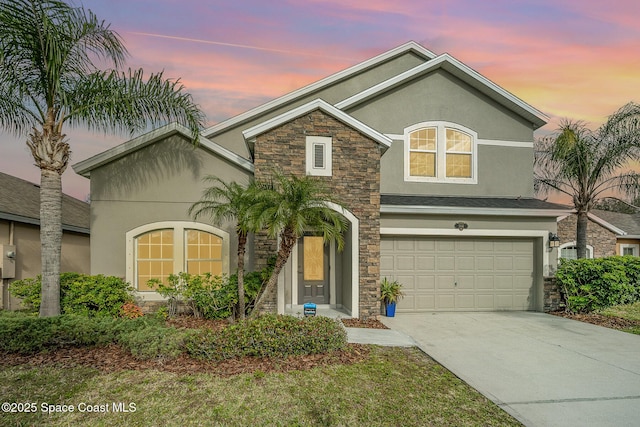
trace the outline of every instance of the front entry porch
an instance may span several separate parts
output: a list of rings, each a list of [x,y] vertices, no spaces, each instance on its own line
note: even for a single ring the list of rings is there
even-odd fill
[[[316,316],[320,316],[327,317],[335,319],[348,319],[352,318],[348,311],[340,307],[333,307],[328,304],[321,304],[317,305],[317,309]],[[303,316],[303,305],[299,305],[291,305],[287,307],[284,314],[286,314],[301,317]]]

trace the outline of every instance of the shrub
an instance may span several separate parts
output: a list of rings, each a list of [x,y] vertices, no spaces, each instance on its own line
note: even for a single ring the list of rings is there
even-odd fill
[[[0,316],[0,350],[25,354],[30,354],[45,350],[66,347],[82,346],[105,345],[115,340],[117,335],[114,324],[118,320],[105,317],[99,318],[89,318],[73,315],[66,315],[54,317],[40,318],[27,315],[20,316]]]
[[[60,277],[61,299],[61,311],[65,314],[74,314],[88,316],[118,316],[122,305],[133,301],[132,287],[122,279],[111,276],[96,275],[94,276],[75,273],[62,273]],[[22,299],[23,305],[31,312],[38,313],[40,306],[41,284],[41,278],[39,277],[16,281],[10,284],[9,289],[11,294]]]
[[[155,325],[157,326],[149,326],[129,331],[129,332],[120,334],[118,341],[136,357],[140,359],[172,359],[177,357],[184,352],[186,338],[195,332],[191,330],[179,329]]]
[[[556,274],[556,278],[565,296],[568,311],[577,312],[589,312],[606,308],[614,305],[631,303],[640,300],[640,259],[633,257],[614,256],[605,258],[569,260],[562,260]]]
[[[342,349],[346,343],[346,332],[338,320],[321,317],[298,318],[291,316],[269,314],[234,324],[220,331],[202,330],[187,339],[186,345],[188,353],[195,357],[205,359],[221,360],[246,356],[265,357],[285,357],[293,355],[300,355],[322,353]]]
[[[232,316],[233,308],[237,302],[237,287],[230,286],[228,279],[224,276],[215,276],[208,273],[201,275],[193,275],[181,272],[177,275],[171,274],[166,285],[158,280],[150,280],[149,285],[157,288],[158,293],[167,298],[169,315],[172,316],[176,314],[178,304],[181,302],[186,304],[196,317],[203,317],[209,319],[223,319]]]

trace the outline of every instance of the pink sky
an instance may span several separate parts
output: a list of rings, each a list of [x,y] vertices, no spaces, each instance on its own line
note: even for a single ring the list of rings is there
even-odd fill
[[[611,113],[629,101],[640,102],[640,27],[637,23],[640,5],[636,0],[611,0],[606,2],[591,0],[496,0],[481,2],[475,0],[447,1],[402,0],[395,2],[384,0],[273,0],[202,1],[198,0],[85,0],[81,3],[111,25],[123,38],[131,54],[128,65],[133,68],[143,67],[147,74],[165,69],[165,76],[181,79],[205,112],[211,125],[411,40],[415,40],[437,54],[447,52],[552,118],[551,122],[536,134],[542,135],[553,130],[561,117],[584,120],[596,127]],[[0,171],[35,182],[39,182],[39,171],[34,166],[22,138],[3,133],[0,148]],[[129,135],[96,135],[81,129],[66,129],[72,149],[72,165],[128,139]],[[62,179],[65,193],[83,199],[89,194],[89,180],[76,175],[69,166]]]

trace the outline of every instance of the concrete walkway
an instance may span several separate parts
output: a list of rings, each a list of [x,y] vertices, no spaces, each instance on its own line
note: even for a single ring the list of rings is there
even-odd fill
[[[417,344],[411,337],[404,333],[390,329],[347,328],[346,328],[348,342],[362,344],[374,344],[384,346],[391,346],[406,347],[417,346]]]
[[[640,336],[540,313],[524,312],[494,312],[490,313],[453,313],[399,314],[394,318],[382,318],[383,323],[394,330],[410,335],[421,349],[460,378],[489,398],[527,426],[640,426]]]

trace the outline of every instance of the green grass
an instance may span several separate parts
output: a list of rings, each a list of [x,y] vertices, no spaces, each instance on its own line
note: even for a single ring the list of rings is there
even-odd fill
[[[5,402],[35,402],[39,411],[33,414],[0,413],[0,425],[91,426],[143,426],[147,425],[182,426],[212,425],[229,426],[265,425],[280,426],[478,426],[516,426],[520,424],[509,415],[417,349],[373,347],[369,358],[363,362],[347,366],[340,365],[285,373],[253,373],[224,378],[204,374],[182,375],[152,370],[144,371],[124,371],[106,374],[90,368],[64,369],[60,368],[0,367],[0,394]],[[74,413],[43,414],[40,405],[44,402],[51,404],[68,404],[77,407]],[[78,413],[80,403],[109,406],[109,413]],[[112,402],[135,403],[136,412],[114,413]]]
[[[601,311],[601,314],[612,317],[616,317],[634,321],[640,322],[640,301],[633,304],[621,305],[610,307]],[[640,326],[635,326],[623,329],[623,331],[632,333],[640,335]]]

